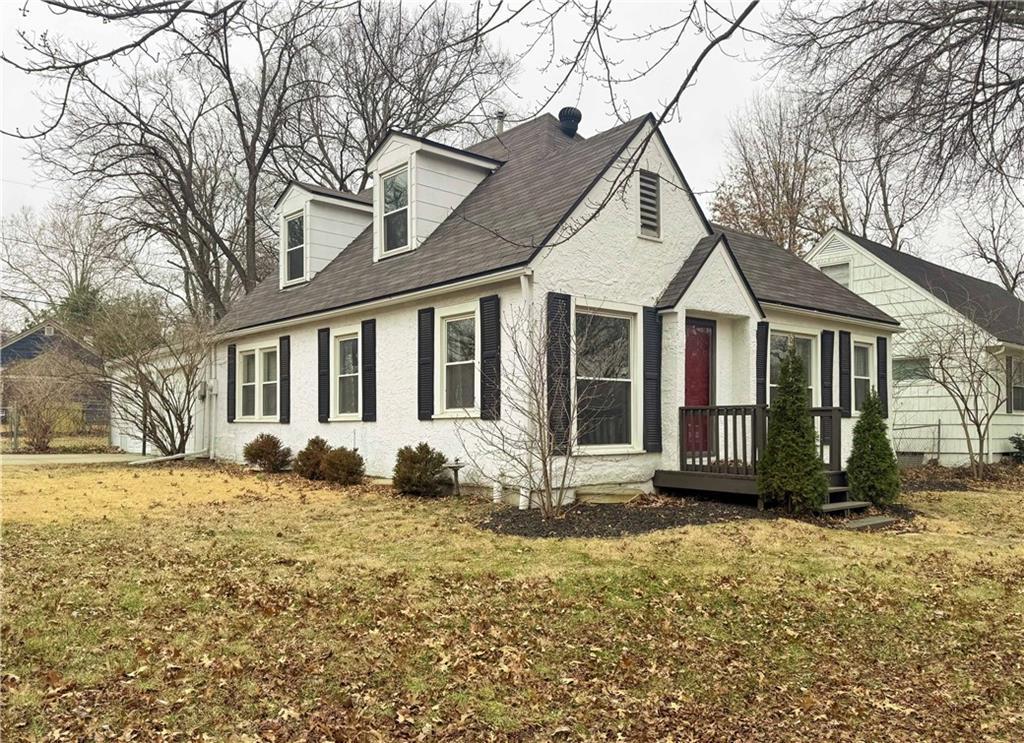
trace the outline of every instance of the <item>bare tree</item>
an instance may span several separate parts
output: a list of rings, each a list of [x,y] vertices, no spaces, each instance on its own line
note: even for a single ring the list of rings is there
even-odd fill
[[[470,418],[457,424],[457,432],[474,467],[502,489],[516,489],[521,503],[540,510],[544,518],[557,518],[569,502],[568,493],[575,485],[574,477],[582,445],[608,432],[618,418],[610,414],[616,398],[606,387],[628,374],[628,345],[616,324],[601,323],[599,315],[590,315],[591,321],[572,318],[569,309],[553,309],[530,303],[511,307],[501,323],[501,334],[508,347],[503,347],[501,369],[481,369],[485,381],[489,374],[500,375],[501,397],[500,419]],[[575,375],[599,378],[601,382],[571,381]]]
[[[42,214],[26,208],[2,221],[0,232],[0,261],[4,274],[2,299],[21,309],[32,324],[49,317],[62,321],[72,332],[83,333],[104,295],[117,280],[119,267],[123,264],[123,246],[112,224],[100,216],[88,213],[81,205],[62,200],[52,203]]]
[[[788,1],[769,25],[773,48],[772,61],[787,70],[814,98],[822,110],[840,110],[852,122],[863,122],[869,133],[876,119],[890,124],[891,151],[917,154],[927,166],[919,175],[926,186],[970,179],[971,174],[997,173],[1014,182],[1024,176],[1024,110],[1019,92],[1024,84],[1024,16],[1019,3],[994,0],[844,0],[838,3]]]
[[[974,319],[950,314],[920,315],[907,323],[908,337],[906,341],[907,355],[928,360],[921,368],[922,376],[938,385],[946,394],[955,406],[967,445],[972,474],[979,478],[985,472],[988,435],[992,420],[1005,404],[1007,395],[1005,361],[989,351],[993,339]]]
[[[974,263],[994,273],[1007,291],[1024,299],[1024,210],[1019,199],[1002,183],[997,183],[968,200],[957,214],[964,240],[963,254]]]
[[[337,15],[318,47],[318,55],[303,58],[307,78],[316,81],[317,93],[304,99],[294,114],[286,119],[281,145],[274,153],[275,170],[284,178],[317,183],[355,192],[366,188],[370,179],[364,165],[390,129],[420,136],[449,139],[488,132],[495,112],[504,108],[503,91],[516,70],[512,58],[489,42],[471,45],[450,43],[473,32],[476,20],[455,5],[434,5],[414,11],[400,5],[379,4],[359,11],[354,9]]]
[[[78,366],[82,364],[81,360],[58,349],[50,349],[33,358],[16,363],[5,369],[2,381],[3,398],[8,409],[16,408],[18,425],[26,438],[30,449],[37,451],[48,451],[53,438],[62,431],[68,432],[80,422],[81,402],[93,381],[76,374],[63,373],[72,365]]]
[[[730,121],[727,175],[717,190],[712,207],[715,220],[727,226],[764,235],[794,253],[803,253],[828,229],[835,208],[834,183],[820,154],[822,136],[816,121],[796,99],[781,97],[771,98],[757,97],[740,116]]]
[[[163,455],[183,453],[196,424],[194,416],[204,383],[204,364],[209,352],[209,328],[170,308],[160,298],[132,295],[121,299],[107,307],[96,329],[96,345],[108,360],[101,372],[79,367],[78,375],[91,377],[108,386],[111,391],[111,423],[137,432]]]

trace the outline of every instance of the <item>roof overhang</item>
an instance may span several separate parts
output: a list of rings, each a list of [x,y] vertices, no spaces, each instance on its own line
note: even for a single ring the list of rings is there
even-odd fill
[[[810,317],[837,319],[846,323],[860,325],[877,329],[883,329],[889,332],[897,333],[903,331],[898,322],[887,323],[874,319],[865,318],[850,314],[825,311],[795,304],[776,302],[763,302],[762,306],[768,309],[783,311]]]
[[[306,184],[296,181],[289,181],[275,201],[272,208],[276,210],[292,189],[299,189],[310,195],[315,200],[321,200],[328,203],[336,204],[366,212],[371,214],[373,209],[371,204],[352,196],[347,195],[340,192],[334,193],[327,193],[318,190],[314,190]]]
[[[390,129],[367,159],[366,168],[371,171],[376,160],[387,144],[394,139],[403,139],[416,144],[418,148],[442,157],[489,170],[493,170],[502,165],[504,161],[491,158],[463,149],[425,138]]]

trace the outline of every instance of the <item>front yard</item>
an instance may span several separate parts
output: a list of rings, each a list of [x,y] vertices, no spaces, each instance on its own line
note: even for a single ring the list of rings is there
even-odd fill
[[[317,740],[467,739],[472,740],[1021,740],[1024,734],[1024,492],[923,492],[908,496],[918,530],[910,533],[853,533],[786,519],[737,521],[664,530],[622,539],[523,539],[476,528],[492,506],[463,500],[420,502],[394,497],[383,487],[342,490],[316,486],[291,476],[262,477],[226,467],[8,469],[3,475],[3,736],[6,740],[106,738]]]

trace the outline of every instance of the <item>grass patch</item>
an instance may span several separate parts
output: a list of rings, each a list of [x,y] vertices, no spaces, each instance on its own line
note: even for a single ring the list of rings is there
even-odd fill
[[[1024,544],[1024,493],[917,493],[908,502],[921,513],[918,533],[868,534],[823,529],[786,519],[690,526],[621,539],[525,540],[476,528],[493,506],[462,500],[401,500],[379,485],[341,490],[285,476],[267,477],[232,467],[180,466],[161,467],[65,467],[4,473],[3,732],[12,739],[48,736],[76,739],[133,734],[136,738],[395,739],[549,740],[668,739],[1020,739],[1024,734]]]

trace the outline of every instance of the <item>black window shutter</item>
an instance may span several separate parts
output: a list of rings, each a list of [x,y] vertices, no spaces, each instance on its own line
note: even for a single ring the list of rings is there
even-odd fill
[[[661,358],[662,354],[661,341],[661,317],[655,307],[644,307],[643,312],[643,446],[646,452],[662,452],[661,402]]]
[[[279,423],[290,423],[290,336],[286,335],[279,337]]]
[[[236,344],[230,344],[227,348],[227,422],[230,423],[234,422],[236,417]]]
[[[765,320],[757,323],[756,336],[756,404],[761,405],[767,404],[768,394],[768,354],[769,324]]]
[[[822,330],[821,335],[821,357],[820,361],[821,381],[821,407],[829,408],[833,407],[834,340],[834,330]],[[821,434],[822,442],[826,444],[832,443],[831,419],[826,416],[821,421]]]
[[[360,361],[361,367],[362,421],[376,421],[377,406],[376,391],[376,332],[374,319],[368,319],[361,322],[361,338]]]
[[[889,392],[888,373],[887,339],[883,337],[877,337],[876,342],[877,382],[877,391],[881,404],[883,417],[888,417]]]
[[[851,334],[847,331],[839,331],[839,405],[842,417],[846,418],[851,417],[852,411],[851,344]]]
[[[499,420],[501,412],[501,338],[500,315],[500,298],[497,294],[480,298],[480,342],[481,354],[480,387],[481,393],[480,407],[481,420]]]
[[[547,295],[547,363],[549,434],[552,438],[554,450],[561,453],[568,452],[570,432],[570,399],[571,299],[569,295],[549,291]]]
[[[318,420],[323,423],[329,421],[330,413],[330,328],[322,328],[317,330],[317,339],[318,343],[317,352],[318,406]]]
[[[421,308],[418,313],[418,361],[417,366],[418,416],[420,420],[431,420],[434,413],[434,308]]]
[[[1006,361],[1006,413],[1014,413],[1013,395],[1014,367],[1014,358],[1007,354]]]

